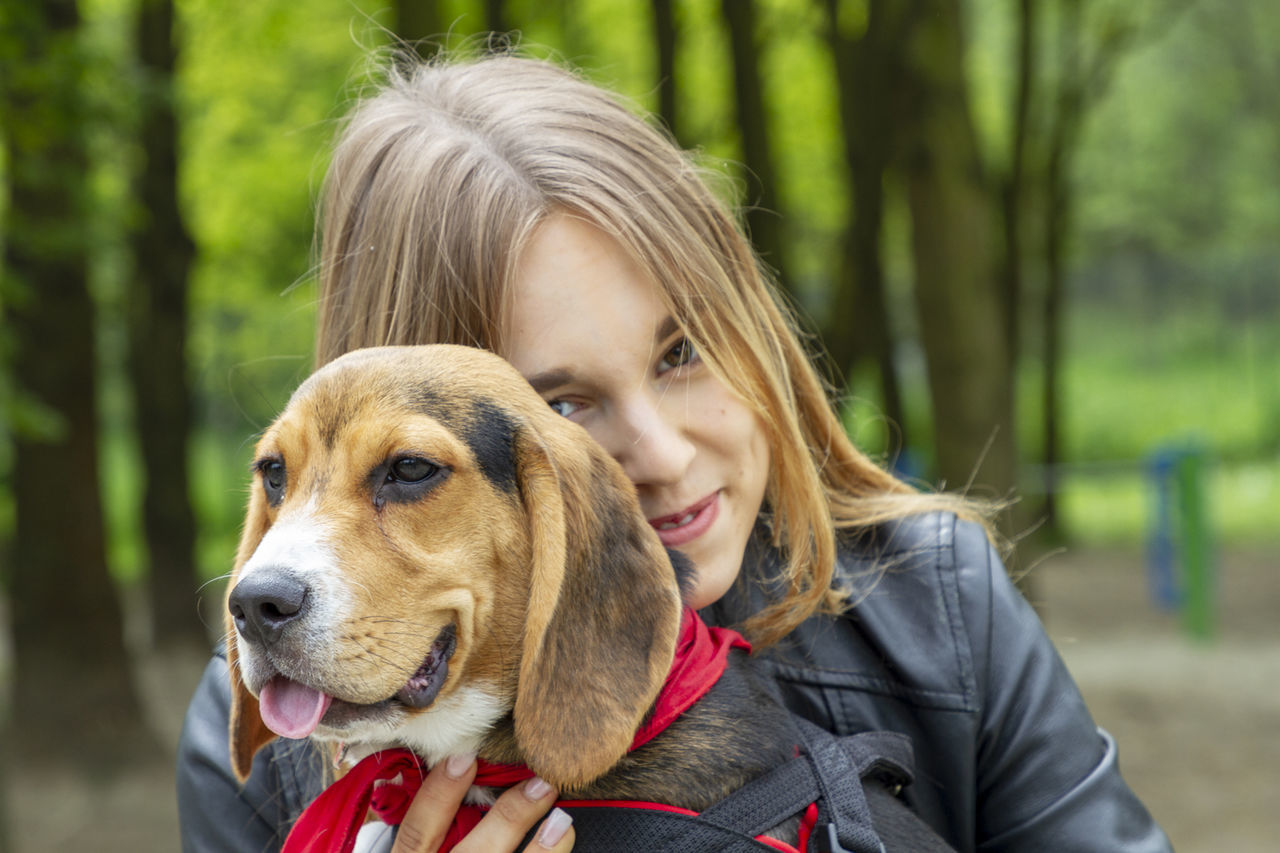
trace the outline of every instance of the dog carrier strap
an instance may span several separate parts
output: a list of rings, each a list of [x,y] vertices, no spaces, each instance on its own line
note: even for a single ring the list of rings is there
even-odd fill
[[[574,808],[569,806],[566,810],[572,815],[575,835],[574,849],[594,853],[777,853],[777,849],[739,831],[709,823],[700,816],[637,808],[599,807]]]
[[[873,779],[892,789],[906,786],[913,781],[914,754],[910,737],[904,734],[886,731],[872,731],[838,738],[839,745],[850,757],[856,767],[860,778]]]
[[[817,817],[806,850],[821,853],[884,853],[862,785],[868,785],[892,799],[892,792],[911,781],[912,750],[907,736],[879,731],[839,738],[800,719],[803,754],[751,782],[700,814],[654,808],[612,807],[605,802],[580,809],[566,804],[575,821],[576,849],[587,851],[642,851],[754,853],[779,849],[758,837],[798,816],[817,803]]]
[[[823,853],[884,853],[884,846],[876,834],[863,786],[851,782],[861,783],[859,763],[870,768],[881,761],[867,743],[850,741],[862,761],[856,760],[836,736],[804,719],[797,719],[796,724],[804,741],[805,752],[812,762],[818,783],[818,827],[814,834]]]
[[[701,814],[704,820],[755,836],[777,826],[798,813],[811,803],[820,802],[825,794],[817,761],[831,762],[831,756],[814,757],[811,744],[818,742],[832,743],[848,757],[826,772],[828,779],[839,779],[835,784],[840,789],[849,788],[848,778],[876,781],[892,791],[910,783],[913,754],[908,736],[887,732],[871,732],[838,738],[815,726],[807,732],[806,753],[754,780]],[[859,819],[865,819],[866,813],[855,806]],[[857,776],[849,775],[850,763]]]
[[[753,836],[761,834],[791,818],[819,799],[820,789],[812,764],[806,756],[799,756],[750,782],[701,814],[703,819],[716,825],[734,829]]]

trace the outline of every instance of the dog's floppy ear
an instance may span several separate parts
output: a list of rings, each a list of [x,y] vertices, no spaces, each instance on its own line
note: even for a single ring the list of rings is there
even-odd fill
[[[230,681],[231,697],[229,723],[229,739],[231,766],[238,780],[243,783],[249,776],[255,754],[277,736],[267,728],[260,715],[257,699],[245,688],[239,667],[236,630],[228,608],[225,615],[226,633],[226,647]],[[238,580],[240,569],[251,556],[270,525],[261,489],[253,489],[230,584],[227,591],[229,596]]]
[[[520,488],[532,538],[532,570],[520,676],[514,711],[516,740],[529,767],[561,790],[586,783],[607,771],[625,754],[663,684],[670,665],[680,621],[680,599],[675,577],[662,546],[642,517],[632,486],[617,465],[588,436],[570,430],[536,436],[525,430],[518,441]]]

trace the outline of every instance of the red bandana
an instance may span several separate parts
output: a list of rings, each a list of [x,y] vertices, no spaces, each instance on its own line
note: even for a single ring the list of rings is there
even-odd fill
[[[298,819],[284,845],[282,853],[349,853],[371,807],[385,824],[399,825],[426,772],[420,760],[410,750],[394,749],[367,756],[311,803]],[[735,631],[707,626],[692,610],[685,608],[672,666],[650,718],[639,728],[631,746],[633,750],[651,740],[700,699],[723,674],[730,648],[750,649],[750,645]],[[535,775],[527,767],[491,764],[481,759],[474,786],[509,787]],[[469,833],[484,814],[480,807],[462,806],[439,850],[444,853]]]

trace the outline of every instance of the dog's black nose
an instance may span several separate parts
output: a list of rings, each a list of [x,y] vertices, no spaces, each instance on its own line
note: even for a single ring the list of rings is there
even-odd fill
[[[238,632],[245,638],[268,646],[276,642],[289,624],[303,615],[308,604],[308,586],[292,575],[273,572],[260,572],[237,583],[227,602]]]

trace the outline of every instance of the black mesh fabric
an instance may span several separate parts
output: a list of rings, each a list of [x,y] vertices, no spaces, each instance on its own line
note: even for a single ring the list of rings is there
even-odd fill
[[[680,851],[688,853],[777,853],[774,849],[757,841],[751,836],[713,825],[700,818],[665,812],[626,808],[568,808],[574,819],[575,851],[615,851],[619,853],[655,853],[659,851]]]
[[[805,721],[798,721],[804,740],[804,754],[752,782],[699,815],[692,816],[655,809],[603,806],[567,806],[574,820],[576,853],[776,853],[775,849],[754,838],[804,812],[810,804],[817,802],[820,810],[806,853],[896,853],[951,850],[891,792],[911,781],[911,744],[905,736],[881,731],[838,738]],[[883,823],[892,826],[893,845],[885,847],[875,828]],[[848,784],[851,779],[858,779],[864,784]],[[870,802],[866,791],[875,793]]]

